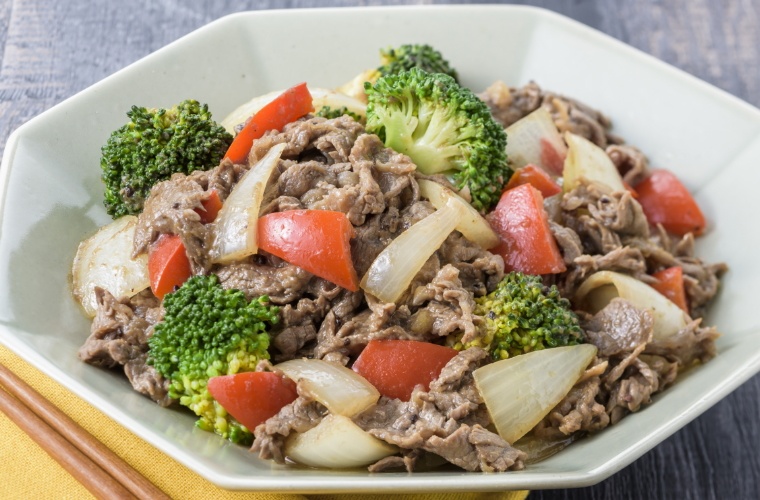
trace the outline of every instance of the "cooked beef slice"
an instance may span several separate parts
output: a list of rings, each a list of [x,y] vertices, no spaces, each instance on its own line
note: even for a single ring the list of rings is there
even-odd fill
[[[278,305],[286,304],[299,299],[305,291],[306,286],[313,278],[312,274],[298,267],[275,258],[269,259],[270,260],[253,258],[216,267],[214,271],[224,288],[242,290],[249,300],[264,295],[268,296],[272,303]]]
[[[725,263],[705,263],[694,255],[694,236],[690,233],[678,239],[666,233],[662,227],[658,227],[655,235],[648,239],[636,239],[630,241],[630,245],[639,249],[647,261],[649,270],[653,272],[669,267],[678,266],[682,268],[689,313],[692,318],[698,318],[703,316],[707,308],[719,291],[720,278],[729,269]]]
[[[292,433],[303,433],[317,426],[328,412],[323,405],[309,397],[298,383],[297,388],[299,395],[292,403],[285,406],[274,416],[257,426],[253,431],[255,439],[251,451],[258,454],[261,459],[271,459],[281,464],[285,463],[284,447],[286,438]]]
[[[506,127],[526,116],[540,107],[546,108],[551,114],[552,118],[560,133],[569,132],[585,137],[604,149],[609,144],[615,144],[621,141],[610,133],[611,123],[609,119],[601,113],[578,101],[550,92],[544,91],[536,83],[531,82],[520,88],[511,88],[498,80],[484,91],[479,96],[489,107],[494,118]]]
[[[720,335],[714,327],[701,327],[702,318],[690,322],[683,328],[666,339],[659,339],[647,345],[646,353],[660,356],[683,367],[687,367],[697,362],[704,363],[716,355],[715,341]]]
[[[169,382],[151,366],[146,363],[148,352],[148,339],[152,333],[152,326],[160,320],[161,311],[158,300],[147,290],[133,297],[117,299],[106,290],[99,287],[95,289],[97,305],[97,311],[91,327],[91,332],[88,338],[78,351],[79,358],[88,363],[99,367],[110,368],[122,366],[131,384],[136,391],[149,397],[162,406],[169,406],[175,401],[168,397]]]
[[[378,438],[406,450],[422,450],[441,456],[450,462],[470,471],[496,471],[517,470],[522,468],[525,454],[513,448],[497,435],[485,429],[490,420],[472,378],[472,371],[486,361],[488,355],[483,349],[473,348],[461,352],[446,365],[437,380],[433,382],[427,392],[418,387],[408,402],[383,397],[376,406],[355,417],[355,422],[366,431]]]
[[[542,438],[553,439],[578,432],[595,432],[617,422],[629,413],[637,411],[644,405],[650,403],[652,395],[661,391],[675,379],[678,371],[678,364],[658,355],[642,354],[652,346],[654,320],[650,311],[638,309],[624,299],[617,298],[595,315],[581,314],[581,325],[585,332],[587,341],[598,348],[597,356],[586,373],[574,386],[569,393],[533,430],[535,435]]]
[[[169,180],[158,183],[152,188],[151,193],[144,205],[143,212],[139,215],[135,233],[133,252],[135,256],[149,251],[149,247],[163,234],[179,235],[185,247],[194,274],[204,274],[211,265],[207,255],[213,236],[208,227],[201,222],[200,215],[195,211],[202,209],[202,200],[210,196],[193,176],[186,176],[182,174],[175,174]]]
[[[631,186],[635,186],[645,178],[649,173],[649,167],[647,158],[642,152],[633,146],[620,144],[615,144],[607,147],[605,151],[619,171],[624,181]]]

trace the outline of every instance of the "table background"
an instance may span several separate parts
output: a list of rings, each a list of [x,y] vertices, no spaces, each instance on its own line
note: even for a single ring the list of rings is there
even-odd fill
[[[227,0],[214,2],[170,0],[109,1],[0,0],[0,155],[11,132],[22,123],[90,85],[185,34],[221,16],[241,10],[334,6],[424,4],[453,3],[442,1],[350,1],[346,0],[256,1]],[[574,18],[686,71],[760,107],[760,3],[756,0],[687,0],[657,1],[571,0],[559,2],[541,1],[505,2],[542,6]],[[530,499],[663,498],[760,498],[760,376],[756,376],[700,417],[621,472],[598,485],[584,489],[535,491]],[[11,446],[0,435],[0,446]]]

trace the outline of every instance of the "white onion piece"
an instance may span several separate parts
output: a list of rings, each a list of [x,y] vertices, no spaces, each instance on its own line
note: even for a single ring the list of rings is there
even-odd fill
[[[317,359],[294,359],[276,365],[276,369],[280,370],[289,378],[300,385],[301,389],[308,391],[312,398],[324,405],[333,414],[351,417],[365,410],[377,402],[380,396],[379,391],[363,377],[347,367],[339,364]]]
[[[285,456],[300,464],[313,467],[339,469],[365,466],[398,452],[397,448],[378,439],[363,430],[349,418],[345,416],[329,414],[315,427],[303,433],[291,434],[286,441],[284,449]]]
[[[379,76],[379,72],[373,68],[364,71],[339,87],[335,91],[357,99],[365,103],[368,101],[364,87],[365,82],[375,82]]]
[[[137,217],[129,215],[120,218],[101,228],[94,235],[80,243],[72,266],[72,290],[75,297],[80,303],[89,317],[95,317],[97,306],[94,290],[96,286],[109,291],[113,296],[118,298],[126,296],[130,297],[150,286],[147,254],[142,254],[136,258],[132,258],[133,243]]]
[[[318,88],[309,88],[309,91],[312,96],[312,101],[316,112],[323,107],[328,106],[332,109],[338,109],[345,107],[350,111],[363,117],[366,116],[366,104],[354,97],[333,90]],[[235,135],[235,128],[242,124],[281,94],[285,90],[278,90],[254,98],[232,111],[220,124],[230,133]]]
[[[589,343],[573,346],[565,346],[535,351],[503,360],[481,367],[473,372],[474,380],[500,436],[511,444],[527,433],[561,401],[579,379],[597,352],[597,348]]]
[[[499,242],[499,238],[490,225],[480,214],[475,208],[453,191],[433,181],[422,179],[418,180],[421,195],[429,200],[434,207],[438,209],[443,208],[450,198],[461,205],[466,209],[466,214],[455,229],[460,232],[468,239],[476,243],[486,250],[495,247]]]
[[[375,259],[361,281],[361,288],[386,303],[392,303],[399,299],[428,259],[441,245],[467,214],[463,206],[450,198],[444,206],[416,223],[391,242]]]
[[[580,136],[567,132],[564,137],[568,145],[568,152],[564,163],[563,180],[563,188],[564,192],[570,191],[581,184],[582,179],[606,186],[612,192],[625,191],[622,179],[616,167],[605,151],[590,141]]]
[[[580,307],[594,314],[604,308],[613,298],[620,297],[626,300],[639,309],[648,309],[652,312],[654,321],[653,330],[653,340],[662,340],[676,333],[687,325],[689,319],[682,309],[666,297],[647,284],[627,275],[610,271],[599,271],[586,279],[576,291],[575,300]]]
[[[235,186],[220,210],[214,223],[214,239],[211,249],[212,261],[218,263],[224,263],[242,259],[257,252],[257,225],[259,210],[267,183],[273,170],[277,165],[281,155],[286,145],[282,143],[272,147],[262,159],[249,169]]]
[[[506,130],[508,139],[506,149],[507,155],[513,168],[521,168],[529,164],[535,165],[554,175],[562,175],[563,163],[567,154],[567,147],[548,110],[541,107],[509,126]]]

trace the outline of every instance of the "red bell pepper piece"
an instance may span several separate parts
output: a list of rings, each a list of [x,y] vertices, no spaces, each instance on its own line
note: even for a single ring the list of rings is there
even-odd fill
[[[422,385],[427,391],[431,382],[439,377],[442,368],[458,353],[454,349],[432,343],[408,340],[371,340],[354,363],[352,368],[376,387],[381,394],[387,397],[408,401],[416,385]]]
[[[540,143],[540,159],[541,163],[554,171],[558,175],[563,175],[565,156],[560,154],[552,144],[546,138],[541,138]]]
[[[246,163],[254,140],[260,138],[269,130],[280,130],[286,125],[304,116],[313,110],[312,97],[305,83],[301,83],[285,91],[255,114],[235,137],[225,156],[237,165]]]
[[[674,266],[656,272],[652,276],[658,280],[656,283],[651,284],[652,287],[677,305],[688,314],[689,313],[683,277],[683,272],[681,266]]]
[[[699,236],[707,226],[703,213],[690,193],[675,175],[666,170],[654,170],[647,178],[634,187],[638,195],[638,201],[641,205],[647,218],[652,225],[661,224],[669,232],[681,236],[690,232]]]
[[[503,257],[506,270],[538,275],[564,272],[566,267],[549,225],[548,217],[543,207],[543,198],[540,192],[528,183],[505,191],[495,209],[486,218],[502,241],[491,251]]]
[[[148,268],[151,287],[154,295],[160,299],[167,293],[173,291],[175,287],[181,286],[192,274],[189,260],[187,256],[185,247],[179,236],[168,234],[162,234],[151,246],[149,251]]]
[[[524,167],[517,170],[510,178],[506,186],[505,190],[511,189],[520,185],[529,184],[539,190],[544,198],[552,196],[561,192],[561,188],[551,177],[551,176],[542,169],[532,164],[529,164]]]
[[[213,377],[208,381],[207,388],[212,397],[231,415],[239,422],[252,432],[257,426],[276,414],[285,406],[297,398],[296,384],[292,381],[277,373],[269,372],[245,372],[231,375]]]
[[[351,256],[350,240],[354,235],[354,228],[345,214],[341,212],[318,210],[295,210],[268,214],[258,220],[258,244],[260,248],[335,284],[352,291],[359,290],[359,282]]]
[[[207,224],[214,221],[222,207],[222,202],[217,190],[211,190],[209,197],[201,201],[203,208],[194,210],[199,214],[202,224]]]

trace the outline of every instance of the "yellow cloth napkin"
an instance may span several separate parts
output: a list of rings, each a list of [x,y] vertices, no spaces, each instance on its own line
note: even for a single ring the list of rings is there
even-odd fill
[[[270,493],[254,493],[232,492],[218,488],[133,434],[8,350],[0,344],[0,362],[15,373],[107,446],[171,497],[177,499],[313,500],[355,499],[358,495],[301,495]],[[2,475],[0,482],[0,499],[91,499],[90,493],[51,458],[32,440],[2,413],[0,413],[0,468]],[[529,495],[527,491],[497,493],[392,495],[364,495],[359,498],[366,500],[396,498],[412,500],[523,500]]]

